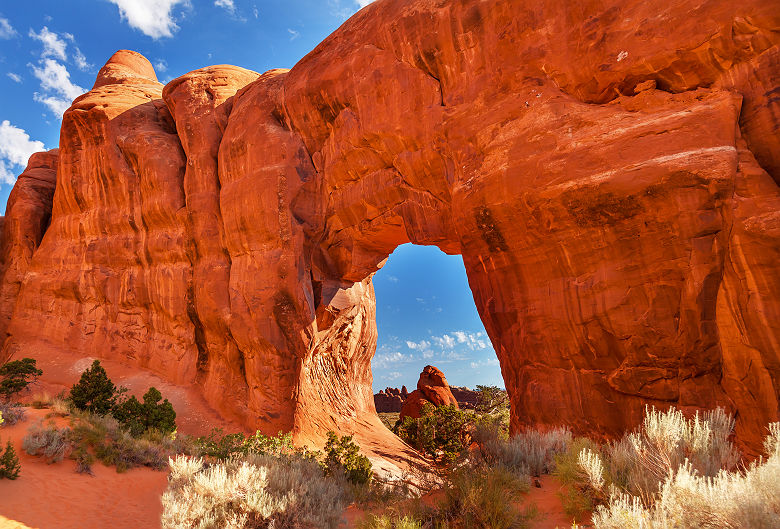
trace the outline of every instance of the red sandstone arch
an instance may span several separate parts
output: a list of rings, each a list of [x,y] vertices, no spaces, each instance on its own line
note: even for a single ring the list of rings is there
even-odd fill
[[[204,67],[162,87],[145,59],[132,52],[118,51],[101,71],[93,90],[76,100],[64,117],[50,224],[38,247],[12,243],[25,235],[3,227],[4,263],[30,259],[21,276],[5,274],[2,282],[22,285],[2,299],[7,337],[2,357],[45,346],[67,354],[111,357],[155,371],[178,383],[196,383],[217,409],[268,432],[292,429],[301,441],[318,442],[328,429],[352,430],[383,454],[403,449],[390,437],[370,436],[383,429],[373,410],[370,364],[376,341],[371,275],[399,243],[434,244],[447,253],[462,253],[476,304],[497,353],[512,402],[512,425],[566,422],[581,432],[616,433],[638,421],[645,403],[689,409],[725,405],[738,414],[738,435],[754,448],[767,422],[778,419],[780,367],[780,218],[778,113],[778,11],[772,2],[709,0],[691,15],[688,4],[600,0],[574,7],[540,1],[452,0],[382,0],[359,12],[291,70],[259,74],[231,66]],[[33,219],[12,196],[7,218]]]

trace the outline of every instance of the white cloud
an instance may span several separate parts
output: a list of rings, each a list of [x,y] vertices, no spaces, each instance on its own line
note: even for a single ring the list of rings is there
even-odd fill
[[[78,69],[82,71],[87,71],[91,69],[92,65],[88,62],[86,58],[77,46],[74,53],[73,58],[75,63]]]
[[[455,338],[452,337],[446,334],[445,334],[440,337],[434,336],[432,338],[436,344],[440,347],[445,348],[453,348],[456,342]]]
[[[159,59],[153,64],[154,68],[158,73],[162,73],[167,71],[168,67],[167,61],[163,59]]]
[[[139,30],[146,35],[154,39],[173,36],[178,27],[174,21],[172,12],[174,7],[179,4],[187,5],[189,0],[108,0],[118,6],[121,18],[127,21],[131,27]]]
[[[287,30],[290,35],[291,35],[290,40],[291,41],[295,40],[296,39],[300,36],[300,33],[298,31],[291,29],[288,28]]]
[[[41,88],[45,90],[49,90],[62,95],[72,100],[86,92],[84,88],[74,84],[70,80],[70,75],[65,66],[52,59],[45,59],[42,63],[42,67],[37,67],[30,64],[34,74],[41,82]]]
[[[4,120],[0,125],[0,182],[8,184],[13,184],[16,179],[14,172],[10,169],[14,166],[24,167],[33,153],[44,150],[45,146],[42,142],[35,140],[31,140],[29,135],[22,129],[11,125],[8,120]]]
[[[372,364],[373,368],[387,368],[403,362],[409,362],[414,360],[411,355],[405,355],[397,351],[389,353],[381,354],[376,354],[373,359]]]
[[[399,379],[403,376],[400,372],[394,371],[396,372],[392,372],[388,373],[382,377],[385,381],[386,380],[390,381]]]
[[[227,10],[230,14],[235,14],[236,9],[234,4],[234,0],[215,0],[214,5],[218,7],[221,7]]]
[[[356,0],[358,5],[362,8],[365,7],[374,1],[375,0]]]
[[[255,4],[253,7],[253,14],[255,19],[259,18],[259,11]]]
[[[43,51],[40,57],[54,57],[60,60],[65,61],[67,57],[66,51],[67,43],[59,37],[57,33],[50,31],[45,25],[38,34],[31,29],[29,31],[28,36],[43,43]],[[72,41],[72,36],[66,33],[65,36],[70,38]]]
[[[10,72],[6,74],[8,75],[7,76],[15,82],[17,83],[21,83],[22,81],[22,77],[17,74]]]
[[[16,36],[17,34],[16,30],[12,27],[8,19],[0,17],[0,39],[10,39]]]
[[[409,349],[422,351],[430,348],[431,344],[428,340],[423,340],[419,342],[406,341],[406,344]]]
[[[473,369],[477,369],[482,367],[495,366],[499,366],[499,362],[497,358],[490,358],[476,362],[471,362],[469,366]]]
[[[33,99],[45,105],[56,115],[61,116],[75,98],[85,93],[86,89],[72,83],[70,79],[70,75],[65,66],[52,59],[44,59],[39,66],[30,65],[34,75],[40,80],[40,84],[43,94],[35,93]]]

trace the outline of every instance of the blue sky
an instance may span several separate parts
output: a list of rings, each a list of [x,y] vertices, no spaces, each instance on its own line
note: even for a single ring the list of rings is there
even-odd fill
[[[0,211],[4,211],[11,186],[33,152],[58,146],[60,118],[73,99],[91,87],[98,70],[117,49],[133,49],[143,54],[154,64],[159,80],[165,83],[193,69],[215,64],[234,64],[260,72],[273,68],[290,68],[354,13],[372,0],[26,0],[0,3],[0,191]],[[430,363],[443,369],[451,384],[472,386],[480,382],[503,385],[492,348],[474,308],[461,258],[447,256],[434,248],[404,246],[398,249],[375,278],[378,304],[379,346],[374,364],[375,388],[404,384],[413,387],[423,366]]]

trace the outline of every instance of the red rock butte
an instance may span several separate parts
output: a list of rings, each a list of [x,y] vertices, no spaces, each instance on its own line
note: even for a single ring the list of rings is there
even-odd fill
[[[780,3],[776,0],[593,0],[571,3],[542,0],[379,0],[355,15],[291,69],[256,73],[232,66],[213,66],[191,72],[163,86],[147,60],[135,52],[118,51],[101,70],[93,89],[77,99],[63,117],[59,150],[33,156],[9,198],[3,227],[0,296],[0,329],[5,339],[0,359],[42,353],[110,358],[152,371],[177,384],[195,385],[219,412],[269,433],[290,429],[301,442],[319,442],[330,429],[396,442],[375,415],[370,364],[377,338],[372,276],[398,245],[411,242],[462,255],[477,307],[498,356],[512,406],[511,427],[567,423],[580,433],[617,434],[639,422],[646,404],[691,410],[721,405],[736,413],[738,439],[757,450],[767,423],[780,417]]]

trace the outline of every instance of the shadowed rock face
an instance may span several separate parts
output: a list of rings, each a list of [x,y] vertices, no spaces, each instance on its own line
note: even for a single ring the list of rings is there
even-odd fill
[[[51,222],[39,245],[20,245],[4,230],[4,275],[0,315],[12,313],[1,358],[31,350],[109,357],[150,369],[178,383],[196,384],[218,410],[269,433],[291,428],[302,442],[320,442],[327,429],[353,431],[364,443],[390,453],[404,448],[384,430],[374,412],[369,364],[377,342],[372,275],[400,243],[430,244],[463,256],[475,302],[498,355],[512,406],[512,426],[567,423],[580,432],[616,434],[638,422],[646,404],[694,409],[721,405],[737,413],[737,435],[755,449],[769,420],[777,420],[780,383],[780,103],[780,38],[777,2],[708,0],[693,6],[687,1],[595,0],[575,5],[537,0],[381,0],[360,11],[291,70],[260,74],[229,66],[215,66],[191,72],[162,88],[148,62],[135,52],[120,51],[104,66],[92,91],[77,99],[63,120]],[[7,214],[33,227],[46,215],[46,201],[29,208],[11,200]]]

